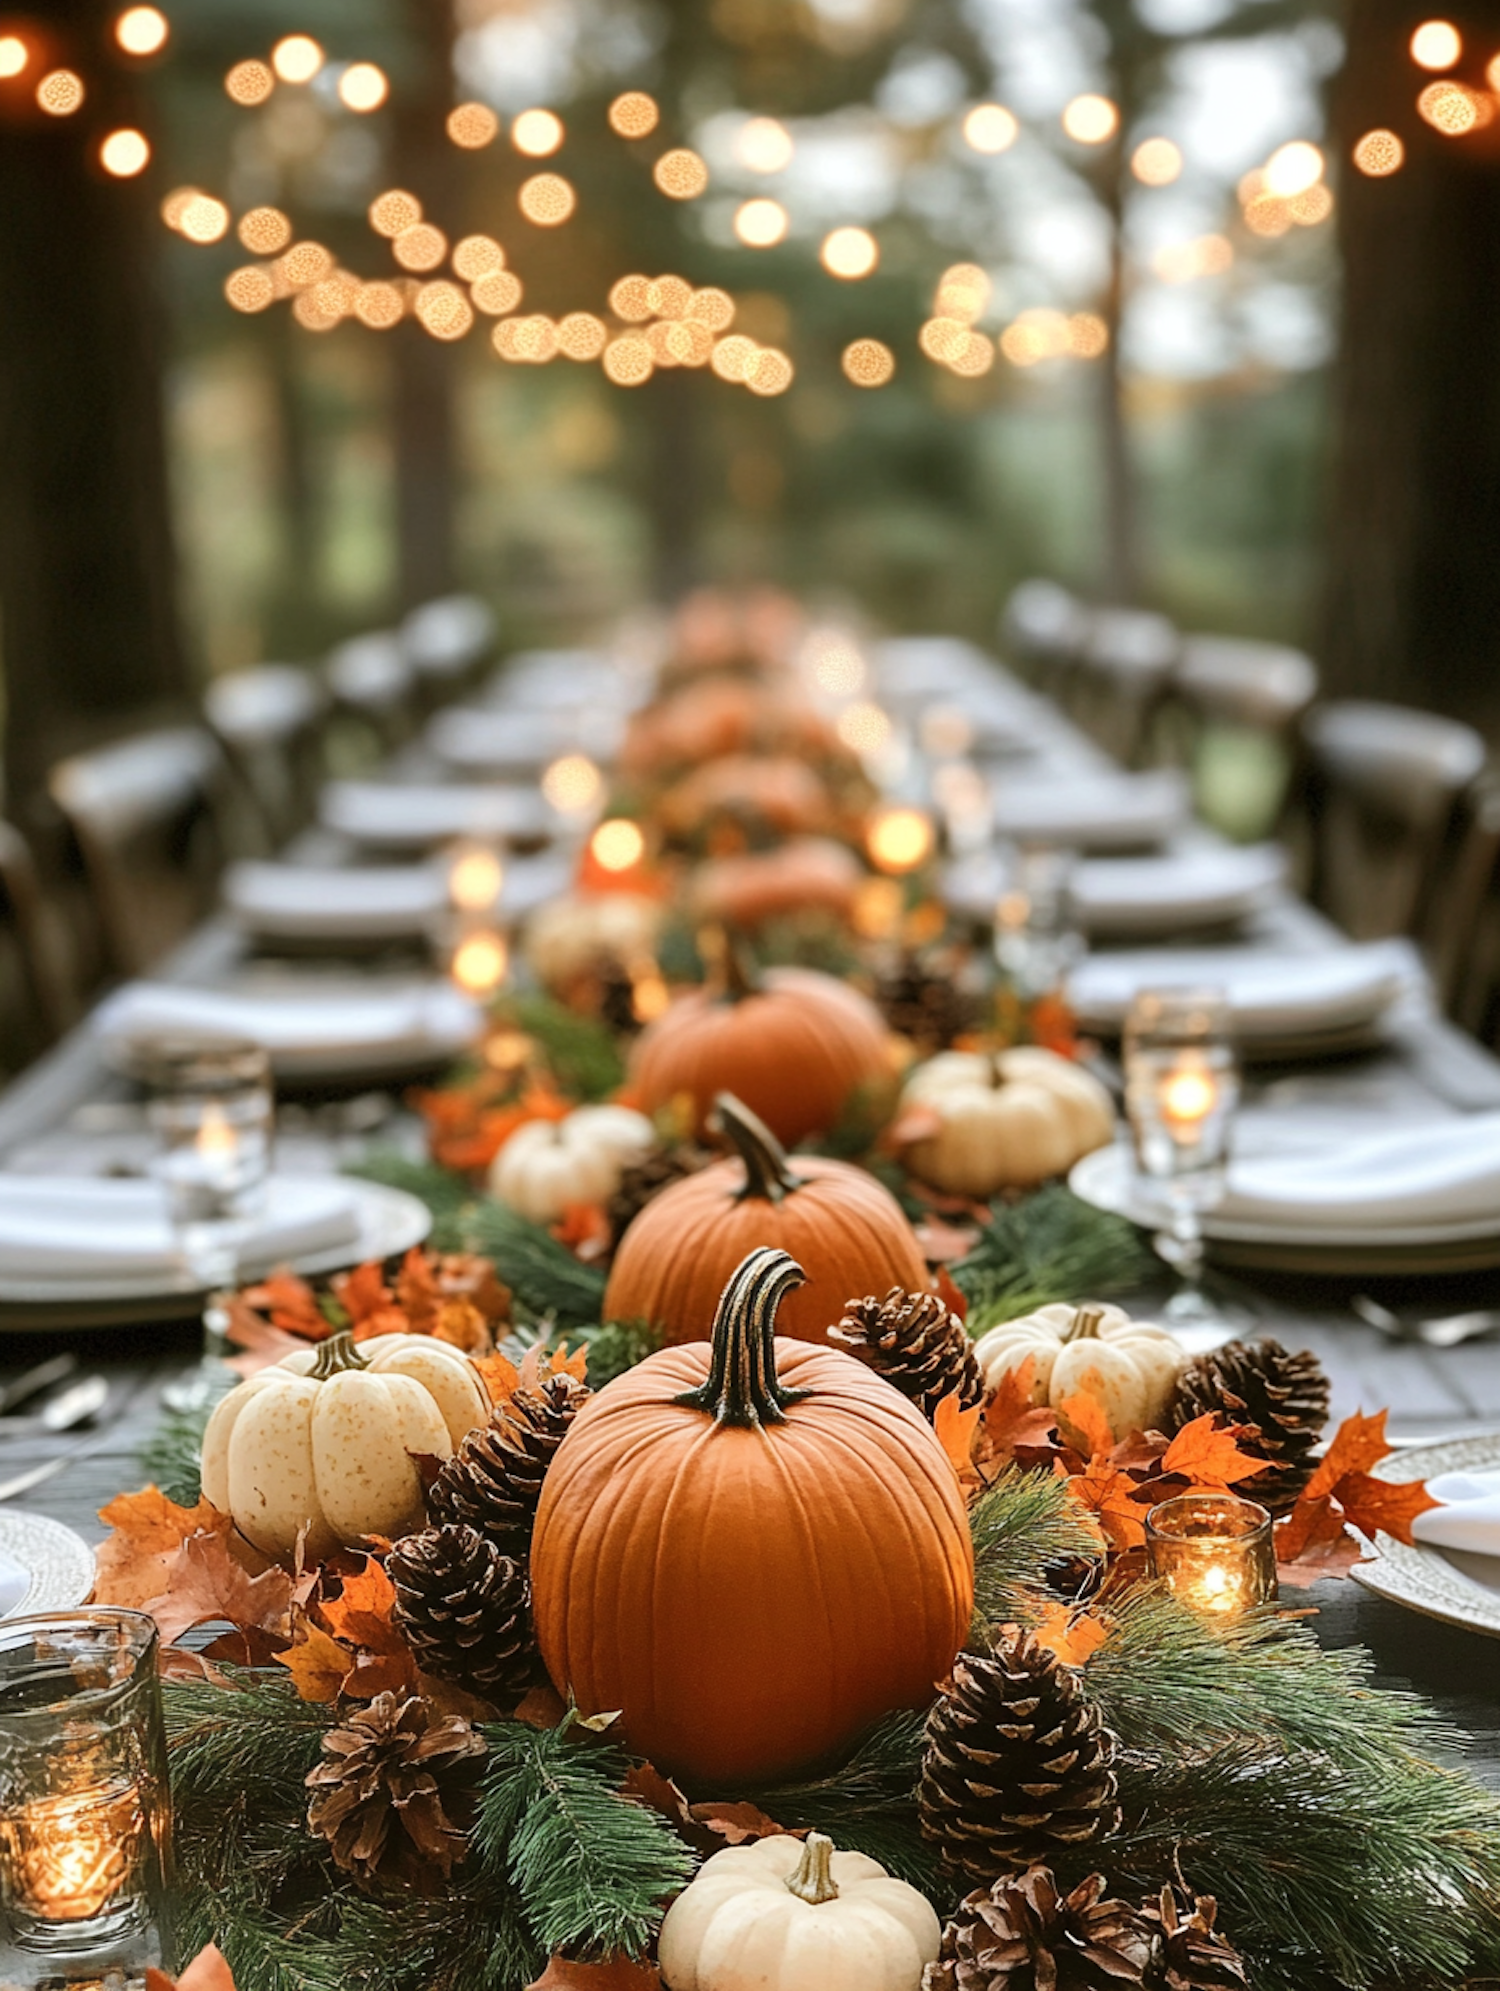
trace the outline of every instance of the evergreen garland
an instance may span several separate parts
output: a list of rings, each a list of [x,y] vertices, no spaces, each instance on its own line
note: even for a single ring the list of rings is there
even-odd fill
[[[1086,1205],[1061,1184],[1052,1184],[1015,1204],[997,1203],[975,1249],[952,1269],[952,1276],[969,1303],[968,1327],[977,1335],[1001,1321],[1013,1319],[1041,1305],[1093,1295],[1131,1293],[1150,1279],[1156,1262],[1140,1231],[1126,1220]]]
[[[604,1022],[581,1015],[546,994],[535,992],[506,996],[494,1007],[494,1022],[512,1025],[536,1041],[546,1065],[562,1094],[585,1103],[607,1099],[625,1080],[625,1064],[616,1035]]]
[[[189,1411],[168,1411],[137,1452],[137,1460],[144,1474],[174,1503],[191,1509],[201,1497],[202,1441],[211,1406]]]

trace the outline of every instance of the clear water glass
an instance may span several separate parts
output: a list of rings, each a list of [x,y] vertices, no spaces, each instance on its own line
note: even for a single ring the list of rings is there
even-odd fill
[[[1027,1003],[1057,992],[1085,954],[1085,944],[1072,911],[1071,882],[1077,859],[1072,851],[1033,847],[1017,850],[1010,864],[1007,882],[995,908],[994,953],[1002,978]]]

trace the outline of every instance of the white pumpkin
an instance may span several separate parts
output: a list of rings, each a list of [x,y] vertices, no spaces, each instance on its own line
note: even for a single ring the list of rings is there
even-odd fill
[[[663,902],[634,892],[568,893],[538,908],[527,920],[524,943],[526,958],[541,982],[552,991],[565,990],[581,978],[611,964],[627,968],[655,957],[664,919]]]
[[[926,1062],[908,1077],[901,1099],[901,1109],[931,1108],[941,1125],[904,1146],[903,1163],[916,1178],[941,1192],[985,1200],[1006,1189],[1031,1187],[1066,1172],[1085,1155],[1113,1141],[1115,1126],[1114,1105],[1104,1085],[1074,1062],[1040,1047],[1020,1047],[996,1054],[945,1051]]]
[[[659,1965],[667,1991],[919,1991],[925,1967],[939,1955],[941,1932],[936,1913],[923,1895],[862,1854],[836,1851],[826,1836],[812,1832],[804,1843],[789,1835],[777,1835],[713,1855],[668,1911],[659,1938]]]
[[[264,1554],[291,1557],[305,1528],[307,1556],[318,1560],[373,1533],[395,1539],[425,1524],[420,1456],[449,1458],[467,1431],[488,1421],[491,1405],[478,1371],[465,1353],[432,1337],[400,1334],[375,1337],[356,1348],[349,1334],[341,1334],[258,1372],[225,1396],[212,1412],[203,1440],[203,1492]]]
[[[490,1189],[495,1198],[534,1223],[547,1225],[559,1220],[570,1205],[602,1203],[616,1192],[625,1168],[645,1156],[657,1143],[652,1122],[638,1111],[617,1105],[581,1106],[559,1121],[539,1120],[525,1123],[509,1136],[491,1166]]]
[[[1059,1411],[1068,1398],[1086,1391],[1101,1404],[1116,1441],[1131,1432],[1161,1428],[1186,1356],[1181,1344],[1165,1328],[1132,1318],[1117,1306],[1055,1303],[990,1329],[977,1340],[975,1352],[987,1390],[997,1388],[1007,1374],[1034,1358],[1033,1400]]]

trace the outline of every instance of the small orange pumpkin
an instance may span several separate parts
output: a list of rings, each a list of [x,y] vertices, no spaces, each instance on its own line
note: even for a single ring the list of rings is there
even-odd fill
[[[824,832],[834,824],[834,804],[822,779],[806,762],[789,756],[767,757],[734,755],[707,762],[672,785],[659,799],[657,816],[665,831],[681,837],[724,817],[754,824],[785,836]]]
[[[803,1273],[783,1251],[753,1251],[729,1280],[714,1319],[712,1340],[656,1353],[603,1389],[580,1411],[546,1475],[532,1544],[531,1577],[539,1647],[553,1684],[588,1714],[619,1710],[628,1744],[663,1770],[717,1794],[789,1774],[846,1745],[890,1710],[925,1706],[966,1638],[973,1601],[973,1550],[955,1474],[930,1426],[900,1394],[849,1355],[775,1338],[776,1309]]]
[[[866,874],[851,849],[828,838],[804,837],[791,839],[775,849],[712,859],[699,866],[692,881],[692,905],[700,918],[744,928],[756,927],[769,920],[809,912],[826,913],[843,922],[851,915],[860,883]]]
[[[737,1099],[721,1094],[715,1124],[732,1142],[740,1158],[720,1161],[659,1191],[623,1232],[604,1296],[604,1319],[649,1321],[673,1345],[697,1339],[734,1267],[756,1246],[787,1249],[805,1269],[805,1283],[782,1302],[782,1333],[802,1341],[823,1342],[851,1296],[892,1287],[919,1292],[931,1281],[913,1229],[893,1196],[866,1169],[828,1158],[799,1156],[793,1165],[766,1126]]]
[[[786,1146],[835,1128],[858,1093],[877,1105],[895,1092],[888,1033],[877,1009],[859,992],[820,971],[790,967],[770,970],[759,984],[749,978],[733,947],[727,948],[720,986],[685,993],[638,1037],[628,1067],[632,1102],[650,1115],[686,1095],[692,1101],[698,1132],[703,1130],[717,1094],[728,1091],[748,1105]]]

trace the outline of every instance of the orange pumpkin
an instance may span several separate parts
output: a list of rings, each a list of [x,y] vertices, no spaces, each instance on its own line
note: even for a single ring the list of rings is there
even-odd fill
[[[604,1296],[604,1319],[651,1322],[671,1345],[698,1339],[732,1270],[755,1246],[779,1246],[806,1268],[804,1285],[783,1302],[781,1331],[798,1340],[823,1343],[850,1298],[869,1291],[924,1290],[931,1282],[917,1238],[895,1198],[866,1169],[820,1156],[789,1159],[768,1129],[733,1096],[720,1095],[715,1122],[739,1152],[665,1188],[646,1204],[622,1234]]]
[[[698,1129],[702,1131],[717,1095],[727,1091],[745,1102],[786,1146],[836,1127],[857,1094],[881,1104],[895,1090],[887,1029],[878,1011],[862,994],[820,971],[796,968],[770,970],[759,985],[748,977],[730,948],[727,953],[722,986],[683,994],[639,1036],[632,1050],[629,1069],[632,1102],[650,1115],[685,1096],[691,1099]]]
[[[851,849],[830,839],[806,837],[791,840],[776,849],[708,860],[698,868],[692,883],[692,903],[698,917],[744,928],[757,926],[768,920],[809,912],[825,912],[844,922],[849,918],[865,871]]]
[[[719,1795],[794,1772],[846,1745],[890,1710],[925,1706],[967,1636],[973,1599],[973,1549],[954,1472],[930,1426],[900,1394],[849,1355],[774,1337],[777,1306],[803,1275],[784,1252],[750,1253],[723,1291],[711,1340],[657,1353],[604,1388],[580,1411],[546,1475],[532,1543],[531,1576],[538,1644],[553,1684],[588,1714],[619,1710],[628,1744],[663,1770]]]
[[[835,811],[829,792],[817,773],[802,760],[784,756],[768,758],[739,754],[707,762],[674,784],[659,799],[656,817],[668,832],[681,836],[721,817],[758,824],[785,835],[816,833],[832,827]]]

